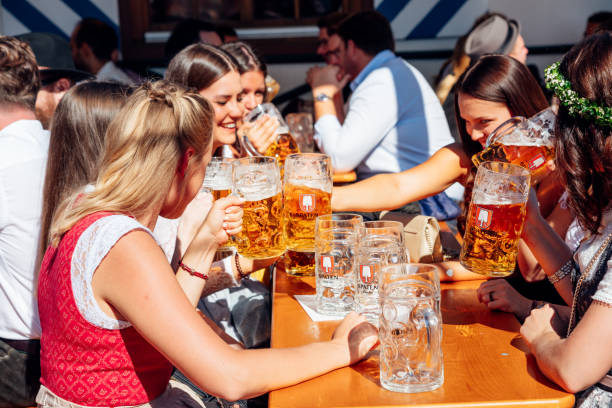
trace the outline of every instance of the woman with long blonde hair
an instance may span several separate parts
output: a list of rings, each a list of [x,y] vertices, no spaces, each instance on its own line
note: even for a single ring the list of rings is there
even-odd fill
[[[231,196],[216,201],[180,263],[177,278],[150,232],[159,216],[177,218],[200,189],[211,152],[212,108],[205,99],[178,86],[162,82],[144,85],[134,92],[108,129],[98,178],[92,190],[67,199],[53,221],[50,231],[50,246],[44,256],[40,274],[38,293],[42,331],[41,342],[42,385],[36,402],[45,407],[65,406],[69,403],[86,406],[201,406],[191,392],[169,382],[172,366],[176,366],[201,388],[212,394],[231,400],[253,396],[302,381],[361,359],[376,342],[375,331],[354,313],[345,318],[330,341],[289,349],[237,350],[223,342],[201,318],[177,281],[181,276],[200,293],[207,282],[208,268],[217,247],[241,229],[241,199]]]

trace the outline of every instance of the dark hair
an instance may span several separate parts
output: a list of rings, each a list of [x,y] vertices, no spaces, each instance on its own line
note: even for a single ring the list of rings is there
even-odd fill
[[[594,13],[588,17],[587,22],[588,23],[592,23],[597,24],[605,22],[608,20],[612,19],[612,12],[610,11],[602,11]]]
[[[98,173],[98,164],[103,150],[105,133],[110,123],[122,107],[132,90],[127,86],[112,82],[84,82],[71,88],[61,99],[54,114],[51,126],[51,133],[43,193],[43,204],[39,252],[40,261],[48,243],[49,230],[54,213],[61,202],[80,188],[95,181]]]
[[[216,26],[216,31],[219,36],[224,43],[227,42],[227,37],[238,37],[236,30],[231,26],[227,24],[221,24]]]
[[[512,57],[501,55],[486,55],[479,58],[474,65],[467,69],[457,82],[455,94],[455,115],[460,137],[464,151],[469,157],[483,150],[481,144],[472,140],[466,129],[465,120],[461,119],[458,99],[460,94],[465,94],[486,101],[502,103],[506,105],[512,116],[519,116],[530,117],[548,107],[548,103],[538,83],[526,66]],[[466,181],[461,215],[458,219],[457,225],[460,231],[463,232],[472,191],[476,168],[472,167]]]
[[[91,48],[94,55],[100,60],[107,61],[111,59],[112,54],[118,47],[118,36],[114,29],[105,22],[92,18],[84,18],[78,25],[74,36],[74,40],[77,46],[81,46],[84,43],[88,44]]]
[[[233,71],[239,72],[238,64],[233,57],[218,47],[202,43],[197,43],[189,46],[181,51],[171,60],[164,78],[171,82],[187,87],[194,88],[199,91],[208,87],[227,73]]]
[[[186,47],[192,44],[201,42],[199,35],[201,31],[218,33],[217,28],[213,23],[194,19],[185,19],[176,24],[165,46],[165,56],[167,60],[170,60],[182,50]]]
[[[4,105],[19,105],[34,111],[36,98],[40,85],[40,77],[39,72],[34,54],[31,48],[28,44],[13,37],[7,36],[0,36],[0,103]]]
[[[461,118],[458,100],[460,94],[465,94],[486,101],[503,103],[507,106],[512,116],[519,116],[530,117],[549,106],[547,100],[538,83],[526,66],[512,57],[501,55],[487,55],[480,58],[462,75],[457,84],[455,95],[455,114],[460,136],[465,152],[470,156],[482,150],[480,143],[473,141],[466,131],[465,121]]]
[[[339,12],[334,12],[323,16],[318,19],[317,24],[318,28],[322,29],[324,27],[327,31],[328,35],[336,34],[338,26],[348,15],[347,13]]]
[[[247,43],[240,41],[236,41],[224,44],[220,48],[233,57],[237,63],[240,74],[252,71],[260,71],[264,74],[264,78],[267,74],[267,69],[266,64],[262,62],[258,55],[255,52]]]
[[[351,39],[356,46],[367,54],[373,56],[386,49],[393,51],[395,50],[395,44],[392,31],[389,22],[381,13],[374,11],[363,11],[352,15],[342,21],[338,28],[337,33],[346,43]]]
[[[590,120],[584,119],[576,114],[571,115],[566,107],[560,104],[556,125],[555,147],[556,151],[556,164],[560,172],[562,181],[568,192],[568,203],[576,215],[582,227],[596,234],[602,222],[603,213],[611,207],[612,197],[612,127],[599,125]],[[602,32],[589,36],[574,46],[564,57],[559,67],[559,71],[571,84],[571,88],[581,96],[601,106],[612,107],[612,33]]]

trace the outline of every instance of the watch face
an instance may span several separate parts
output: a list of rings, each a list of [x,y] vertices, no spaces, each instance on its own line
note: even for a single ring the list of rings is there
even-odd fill
[[[314,98],[318,101],[325,101],[331,99],[327,94],[321,93]]]

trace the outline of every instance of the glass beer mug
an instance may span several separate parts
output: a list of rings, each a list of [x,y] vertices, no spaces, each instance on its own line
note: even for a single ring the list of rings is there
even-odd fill
[[[231,237],[239,254],[247,258],[261,259],[278,257],[285,252],[285,243],[283,235],[282,214],[282,196],[280,176],[276,158],[270,157],[248,157],[234,160],[233,165],[233,193],[242,197],[245,201],[243,207],[243,222],[242,231],[237,235]]]
[[[221,157],[212,157],[207,167],[201,191],[210,193],[215,201],[231,194],[232,188],[232,163],[234,159]],[[231,240],[221,246],[221,249],[226,249],[232,246]]]
[[[484,162],[478,168],[468,214],[460,259],[461,265],[474,272],[493,277],[501,277],[510,275],[514,271],[518,252],[518,243],[522,230],[525,217],[525,209],[530,187],[530,174],[528,170],[520,166],[502,162]]]
[[[286,121],[289,127],[291,133],[294,137],[300,151],[303,152],[314,152],[314,137],[313,118],[311,113],[303,112],[299,112],[297,113],[289,113],[286,117]]]
[[[532,177],[532,183],[536,184],[548,174],[546,163],[554,159],[554,149],[552,141],[555,119],[555,115],[550,107],[528,119],[518,116],[510,119],[503,123],[489,135],[484,150],[473,156],[472,161],[477,166],[486,161],[501,161],[519,165],[530,170]]]
[[[206,169],[205,177],[203,183],[203,190],[210,192],[212,195],[214,200],[228,196],[231,192],[232,186],[232,163],[233,159],[221,157],[212,157]]]
[[[284,183],[284,225],[287,248],[285,255],[285,269],[288,274],[298,276],[314,276],[314,234],[316,218],[320,215],[331,214],[332,167],[330,157],[324,154],[306,153],[308,154],[293,154],[287,157],[285,164]]]
[[[264,115],[268,115],[274,118],[279,122],[279,126],[276,131],[277,135],[276,141],[271,144],[263,155],[277,158],[279,165],[282,170],[286,157],[291,154],[299,153],[299,149],[297,144],[291,134],[288,126],[280,113],[274,105],[270,103],[265,103],[257,106],[244,116],[244,121],[248,123],[255,122]],[[261,155],[253,146],[246,135],[240,135],[239,140],[241,145],[249,156],[259,156]]]

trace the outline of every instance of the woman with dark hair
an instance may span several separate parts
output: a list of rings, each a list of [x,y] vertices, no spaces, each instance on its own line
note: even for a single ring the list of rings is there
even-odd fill
[[[529,204],[523,237],[539,261],[549,279],[571,308],[544,307],[533,310],[520,330],[543,373],[566,390],[576,393],[576,407],[607,407],[612,406],[612,131],[612,33],[604,32],[586,38],[571,49],[560,63],[555,63],[545,71],[547,85],[559,99],[560,105],[556,124],[555,161],[561,180],[568,194],[568,204],[575,214],[585,236],[574,255],[558,238],[542,218],[535,203]]]
[[[530,117],[549,106],[546,99],[536,81],[524,64],[511,57],[499,55],[488,55],[481,58],[464,73],[458,83],[455,96],[456,116],[462,142],[451,144],[439,150],[423,164],[400,173],[382,174],[351,185],[335,188],[332,195],[332,210],[337,211],[376,211],[397,208],[409,203],[441,192],[455,182],[459,182],[466,186],[463,207],[463,214],[467,213],[476,169],[471,160],[472,155],[482,150],[488,136],[502,123],[513,116]],[[540,201],[549,216],[561,193],[553,176],[548,178],[553,181],[545,180],[539,184]],[[521,250],[519,256],[519,270],[529,281],[540,268],[528,252]],[[560,215],[564,222],[555,223],[559,233],[563,235],[572,218],[566,214]],[[452,279],[475,278],[473,274],[459,267]],[[492,308],[500,308],[500,304],[494,302],[494,294],[481,299]],[[457,224],[460,229],[464,227],[464,221],[460,219]],[[551,290],[551,294],[556,301],[556,294]]]

